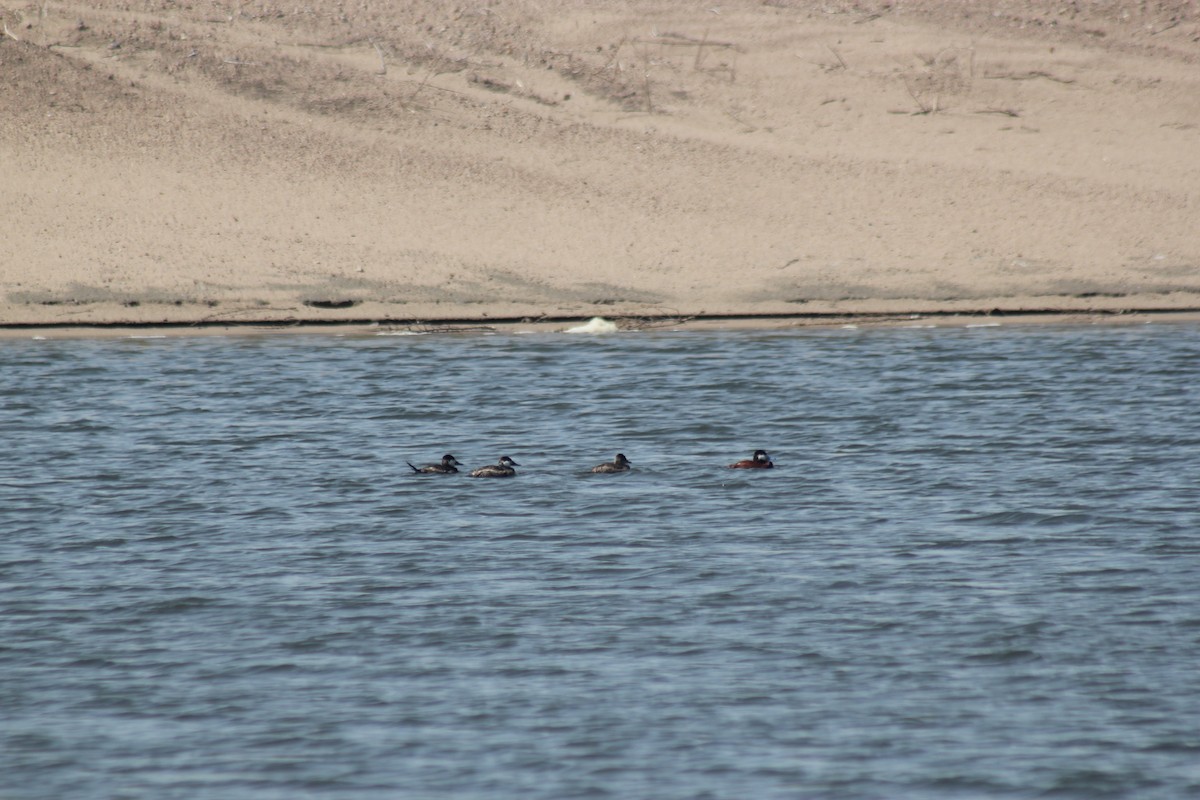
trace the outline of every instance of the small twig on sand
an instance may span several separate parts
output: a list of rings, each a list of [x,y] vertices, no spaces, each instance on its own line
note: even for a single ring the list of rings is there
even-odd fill
[[[382,75],[387,75],[387,67],[384,54],[382,48],[372,39],[370,42],[378,54],[380,61],[380,68],[377,74]]]
[[[694,315],[690,316],[676,315],[653,315],[655,316],[625,317],[615,318],[620,330],[628,330],[639,331],[654,328],[668,327],[683,324],[696,319]]]
[[[495,326],[483,325],[458,325],[427,323],[416,322],[402,326],[403,330],[416,333],[430,334],[449,333],[492,332],[496,330]],[[397,330],[393,326],[387,330]]]
[[[212,313],[192,322],[193,326],[216,321],[249,313],[253,314],[265,311],[274,311],[295,312],[299,309],[295,307],[277,307],[264,305],[256,308],[238,308]],[[298,323],[295,318],[277,321],[292,324]]]
[[[459,96],[467,96],[467,93],[427,83],[427,78],[419,82],[409,81],[404,82],[410,84],[417,83],[416,89],[409,96],[409,101],[413,100],[418,92],[427,87],[427,88],[438,91]]]
[[[657,33],[649,39],[637,38],[635,42],[641,44],[655,44],[661,46],[708,46],[720,48],[736,48],[736,43],[728,41],[716,41],[708,39],[708,29],[700,39],[682,34],[667,32]]]
[[[904,84],[907,91],[920,110],[912,113],[915,115],[925,115],[937,110],[936,107],[932,107],[922,100],[912,88],[909,82],[905,79]]]
[[[987,74],[984,78],[991,79],[1028,80],[1038,78],[1042,78],[1064,84],[1071,84],[1075,83],[1075,79],[1066,79],[1057,77],[1041,70],[1022,73],[1012,73],[1014,72]]]
[[[643,77],[643,82],[645,97],[645,109],[646,113],[653,113],[653,107],[650,80],[650,68],[651,60],[648,52],[646,48],[642,48],[640,54],[642,63]]]
[[[747,130],[744,132],[754,132],[758,130],[757,127],[743,120],[730,111],[726,110],[724,113],[733,120],[744,127]]]
[[[1016,118],[1020,118],[1020,113],[1013,109],[997,108],[986,108],[977,111],[974,113],[981,114],[996,114]]]
[[[10,38],[15,41],[20,41],[19,37],[18,37],[9,30],[6,21],[3,25],[3,31],[4,35]]]
[[[693,66],[694,71],[699,71],[705,44],[708,38],[709,30],[706,28],[702,38],[698,45]]]
[[[432,67],[425,74],[409,96],[407,102],[411,102],[415,101],[417,97],[427,84],[433,73]]]
[[[841,69],[848,71],[848,66],[836,49],[835,50],[832,46],[826,45],[827,49],[834,55],[837,60],[839,64]]]

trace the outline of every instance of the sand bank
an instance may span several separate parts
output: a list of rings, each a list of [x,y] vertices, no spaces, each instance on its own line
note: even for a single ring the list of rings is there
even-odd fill
[[[532,320],[708,318],[711,325],[770,315],[786,324],[867,316],[1053,312],[1070,316],[1200,310],[1200,10],[1191,2],[1060,4],[1029,2],[740,2],[682,7],[680,3],[507,0],[476,6],[438,2],[288,3],[128,4],[119,0],[26,4],[0,0],[0,222],[0,325],[186,324],[219,330],[224,323],[391,325]]]

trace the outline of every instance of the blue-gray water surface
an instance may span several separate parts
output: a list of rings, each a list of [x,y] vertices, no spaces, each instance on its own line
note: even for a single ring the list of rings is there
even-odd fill
[[[99,798],[1088,798],[1200,798],[1200,329],[1190,324],[1137,326],[628,333],[596,338],[555,335],[326,336],[0,341],[0,798]],[[473,468],[508,454],[521,465],[514,479],[414,475],[405,462],[430,463],[446,452]],[[742,472],[724,466],[763,447],[777,468]],[[631,473],[593,476],[588,469],[622,451],[635,465]]]

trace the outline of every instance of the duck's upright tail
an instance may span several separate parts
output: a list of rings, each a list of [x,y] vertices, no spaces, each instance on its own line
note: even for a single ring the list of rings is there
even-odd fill
[[[416,473],[421,473],[421,470],[413,465],[409,462],[404,462]]]

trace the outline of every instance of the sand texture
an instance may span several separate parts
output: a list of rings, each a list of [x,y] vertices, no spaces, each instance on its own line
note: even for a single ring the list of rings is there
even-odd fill
[[[721,2],[518,0],[354,0],[101,0],[21,3],[0,0],[0,324],[460,319],[1006,311],[1200,310],[1200,4],[1193,2],[954,0]]]

